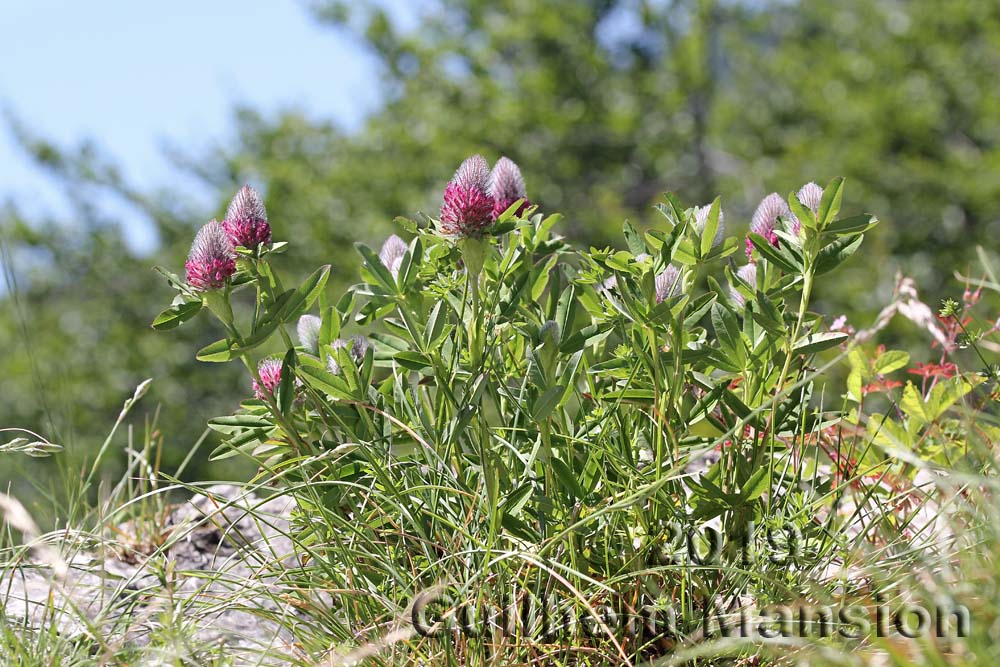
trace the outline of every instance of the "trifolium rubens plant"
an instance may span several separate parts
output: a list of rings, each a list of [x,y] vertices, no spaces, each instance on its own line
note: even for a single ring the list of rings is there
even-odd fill
[[[281,220],[269,220],[261,196],[250,187],[239,190],[221,222],[210,222],[196,233],[183,278],[161,269],[176,293],[173,304],[153,321],[157,329],[175,328],[205,309],[217,317],[222,337],[196,353],[201,362],[239,361],[248,369],[247,398],[236,413],[209,422],[223,440],[215,456],[246,455],[299,502],[303,543],[324,590],[369,591],[323,617],[345,638],[395,620],[417,591],[444,584],[457,588],[456,599],[483,601],[484,592],[508,587],[545,595],[558,610],[579,611],[599,601],[665,599],[695,611],[714,592],[760,599],[811,586],[809,558],[851,546],[835,506],[853,487],[836,478],[832,441],[843,451],[871,444],[849,395],[824,385],[822,371],[858,346],[845,326],[832,327],[810,305],[814,286],[853,254],[877,219],[868,214],[841,216],[843,179],[765,196],[748,221],[724,214],[721,199],[689,206],[667,193],[646,230],[624,222],[622,247],[577,249],[558,233],[559,214],[544,210],[514,160],[473,155],[441,180],[441,208],[417,220],[397,218],[398,231],[371,248],[359,242],[360,279],[335,296],[327,290],[328,265],[293,283],[276,273],[270,258],[295,247],[271,239]],[[783,547],[786,560],[773,558],[776,547],[755,548],[760,530],[779,530],[804,548]],[[715,525],[723,537],[689,547],[679,537]],[[617,643],[614,654],[648,655],[649,645]],[[496,626],[482,630],[502,645]],[[851,430],[837,430],[851,414]]]

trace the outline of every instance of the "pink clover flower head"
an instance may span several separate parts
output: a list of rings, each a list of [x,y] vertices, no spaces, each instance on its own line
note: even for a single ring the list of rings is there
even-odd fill
[[[680,271],[674,265],[670,264],[665,269],[665,270],[656,276],[654,282],[656,303],[658,304],[671,297],[676,296],[680,293],[681,289]]]
[[[705,229],[711,209],[711,204],[695,208],[695,226],[699,233]],[[712,242],[713,249],[722,243],[724,235],[724,214],[720,207],[718,218],[718,223],[717,230]]]
[[[737,270],[736,275],[741,280],[746,283],[754,290],[756,286],[757,268],[756,264],[751,262]],[[737,290],[735,286],[730,285],[730,299],[741,308],[745,305],[745,299],[742,293]]]
[[[800,202],[815,214],[818,214],[824,191],[822,187],[813,182],[809,182],[798,191],[797,196]]]
[[[186,281],[196,290],[203,291],[219,289],[225,286],[227,279],[236,272],[236,257],[232,245],[221,225],[213,219],[197,232],[185,264]]]
[[[307,314],[301,316],[297,324],[297,335],[301,346],[311,353],[315,355],[318,351],[319,334],[322,322],[320,318],[314,315]]]
[[[267,213],[260,194],[250,185],[246,185],[237,192],[232,200],[222,221],[222,225],[231,242],[235,246],[242,246],[249,249],[255,249],[259,246],[269,246],[271,242],[271,230],[267,217]]]
[[[381,248],[379,254],[379,258],[382,263],[390,272],[395,278],[398,274],[399,270],[404,255],[408,249],[408,245],[398,236],[393,234],[386,239]]]
[[[260,377],[260,385],[255,378],[253,381],[253,388],[256,398],[263,400],[267,396],[273,396],[275,392],[280,384],[282,376],[282,360],[275,358],[268,358],[261,361],[258,367],[258,373]]]
[[[784,199],[776,193],[770,193],[760,203],[751,218],[750,231],[764,237],[773,245],[777,246],[777,236],[775,232],[779,217],[793,219],[790,209]],[[752,254],[753,244],[747,238],[746,245],[746,253],[748,257]]]
[[[494,200],[492,219],[496,220],[499,216],[518,200],[524,200],[515,213],[518,217],[531,205],[526,196],[526,189],[524,180],[518,165],[507,157],[501,157],[494,166],[489,175],[487,192]]]
[[[476,237],[493,222],[494,199],[488,193],[490,172],[487,162],[481,155],[474,155],[463,162],[445,188],[440,216],[440,230],[447,235],[462,238]]]

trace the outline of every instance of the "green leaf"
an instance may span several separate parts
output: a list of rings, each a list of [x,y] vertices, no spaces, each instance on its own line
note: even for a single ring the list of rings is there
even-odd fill
[[[647,251],[643,238],[630,222],[626,220],[623,224],[623,231],[628,248],[633,255],[638,255]]]
[[[204,347],[196,353],[196,357],[199,361],[216,363],[230,361],[234,356],[228,339],[221,339]]]
[[[267,417],[261,415],[247,414],[235,414],[237,415],[224,416],[209,420],[208,425],[212,430],[225,434],[235,434],[250,429],[269,429],[274,426]]]
[[[804,227],[811,229],[817,229],[817,224],[816,217],[812,210],[802,204],[798,198],[797,193],[789,193],[788,202],[789,206],[792,212]]]
[[[711,206],[705,226],[701,231],[700,248],[700,254],[702,257],[706,256],[710,253],[719,225],[719,218],[721,207],[721,197],[716,197]]]
[[[848,338],[847,333],[837,332],[821,332],[808,335],[796,342],[792,349],[795,353],[807,355],[816,353],[837,346]]]
[[[768,466],[762,466],[754,472],[741,489],[740,494],[742,503],[749,503],[762,495],[768,488]]]
[[[878,218],[870,214],[862,214],[832,221],[823,231],[827,233],[838,235],[845,235],[858,233],[862,233],[875,226],[879,222]]]
[[[431,366],[431,362],[429,358],[419,352],[411,351],[404,351],[393,355],[393,359],[402,366],[410,370],[418,371]]]
[[[359,242],[354,244],[357,250],[364,260],[363,268],[369,276],[375,280],[378,284],[391,294],[396,293],[398,289],[396,282],[389,270],[384,266],[378,256],[369,248],[364,244]]]
[[[900,369],[906,366],[909,362],[910,356],[907,352],[896,350],[890,350],[880,355],[874,362],[873,369],[875,373],[884,375]]]
[[[817,216],[819,229],[823,231],[829,223],[833,221],[840,210],[843,193],[844,177],[836,177],[824,189]]]
[[[408,251],[403,256],[398,273],[398,283],[404,287],[412,284],[418,274],[423,257],[423,247],[421,238],[418,236],[411,241]]]
[[[186,321],[192,318],[200,312],[204,303],[200,300],[192,300],[173,305],[163,311],[156,317],[152,323],[153,328],[161,331],[173,329],[179,326]]]
[[[332,306],[328,306],[322,313],[322,321],[319,333],[318,342],[319,349],[321,352],[325,349],[340,336],[341,325],[340,316],[336,309]]]
[[[760,255],[766,259],[772,264],[789,273],[802,273],[802,268],[801,264],[796,263],[793,258],[781,252],[763,237],[755,233],[751,233],[747,236]]]
[[[909,429],[911,433],[916,432],[916,429],[927,424],[932,420],[926,413],[924,409],[925,403],[923,398],[912,382],[908,382],[904,388],[900,404],[903,411],[910,419]]]
[[[558,255],[552,255],[542,268],[540,268],[531,286],[531,301],[537,301],[542,295],[549,282],[550,273],[558,258]]]
[[[815,274],[820,275],[829,272],[838,266],[852,255],[860,246],[864,238],[863,234],[855,236],[844,236],[837,239],[820,250],[816,260],[815,269]]]
[[[537,422],[542,422],[547,419],[551,413],[559,403],[566,389],[565,385],[557,385],[549,388],[536,399],[532,407],[531,412],[532,419]]]
[[[279,313],[278,318],[279,323],[286,323],[295,321],[308,310],[326,285],[331,269],[331,265],[324,265],[315,271],[295,290]]]
[[[733,313],[717,302],[711,307],[711,318],[717,337],[726,355],[741,368],[746,360],[746,353],[737,320]]]
[[[280,383],[278,389],[277,400],[279,409],[283,415],[287,415],[291,408],[295,394],[295,383],[296,353],[294,348],[289,348],[283,358]]]

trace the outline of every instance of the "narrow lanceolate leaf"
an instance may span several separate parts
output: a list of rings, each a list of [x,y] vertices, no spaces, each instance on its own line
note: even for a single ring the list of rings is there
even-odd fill
[[[767,490],[768,475],[769,467],[763,466],[755,471],[743,486],[740,492],[741,501],[745,503],[751,502],[760,496]]]
[[[864,235],[858,235],[856,236],[842,236],[823,248],[818,255],[815,266],[815,274],[820,275],[828,272],[834,269],[855,253],[862,243]]]
[[[532,418],[537,422],[541,422],[548,418],[548,417],[559,403],[565,391],[565,386],[557,385],[549,388],[537,398],[533,405],[531,410]]]
[[[835,347],[844,341],[848,338],[847,334],[839,332],[822,332],[808,335],[797,342],[793,347],[793,352],[800,354],[811,354]]]
[[[869,214],[863,214],[840,219],[833,221],[825,227],[824,232],[840,235],[862,233],[875,226],[879,221],[876,216]]]
[[[308,310],[325,286],[331,269],[331,265],[324,265],[311,274],[293,293],[279,314],[279,322],[290,322],[295,321]]]
[[[713,201],[704,227],[701,231],[700,248],[700,255],[704,257],[710,253],[714,241],[719,227],[719,219],[721,208],[721,197],[716,197]]]
[[[623,232],[630,252],[634,255],[638,255],[646,252],[646,247],[641,235],[628,220],[623,223]]]
[[[355,243],[355,247],[364,260],[364,269],[370,277],[389,293],[395,293],[397,289],[396,281],[388,269],[382,263],[382,262],[372,250],[362,243]]]
[[[768,240],[756,233],[750,233],[748,237],[758,253],[774,265],[789,273],[802,273],[802,267],[789,252],[774,247]]]
[[[717,302],[711,307],[711,316],[713,328],[726,356],[738,366],[742,367],[745,357],[745,352],[738,323],[734,315],[724,306]]]
[[[797,194],[793,192],[789,194],[788,201],[789,206],[792,212],[804,227],[812,229],[816,229],[817,225],[816,217],[813,213],[811,209],[801,203]]]
[[[401,366],[408,369],[417,371],[431,366],[431,360],[420,352],[410,351],[404,351],[393,355],[393,359]]]
[[[179,326],[199,313],[203,306],[202,300],[194,300],[173,305],[163,311],[156,317],[152,323],[152,327],[157,330],[169,330]]]
[[[844,177],[837,177],[830,182],[824,190],[817,216],[820,231],[825,231],[825,229],[830,222],[834,221],[840,209],[843,193],[844,181]]]

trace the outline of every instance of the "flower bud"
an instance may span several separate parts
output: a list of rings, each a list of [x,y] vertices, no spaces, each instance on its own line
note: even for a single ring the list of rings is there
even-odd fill
[[[674,265],[669,264],[666,269],[655,277],[655,293],[656,303],[658,304],[669,298],[680,294],[681,288],[681,277],[680,272]]]
[[[364,359],[370,344],[366,337],[360,335],[356,335],[348,339],[339,338],[332,342],[330,346],[333,351],[349,348],[349,353],[353,361],[357,364],[361,363]],[[340,373],[341,367],[332,355],[328,360],[327,367],[330,373],[336,375]]]
[[[297,326],[297,334],[300,344],[309,352],[314,355],[318,353],[319,334],[322,322],[320,318],[316,316],[307,314],[300,317]]]
[[[260,384],[255,378],[253,381],[253,389],[257,398],[263,400],[268,396],[273,396],[281,382],[283,364],[281,360],[276,358],[268,358],[261,361],[258,367],[258,374],[260,377]]]
[[[518,200],[524,200],[515,213],[518,217],[531,205],[526,196],[525,183],[518,165],[507,157],[501,157],[494,166],[489,176],[487,193],[495,200],[491,219],[495,220],[505,211]]]
[[[196,290],[203,291],[219,289],[224,286],[228,278],[236,272],[236,257],[231,244],[220,224],[214,219],[201,228],[196,235],[185,264],[186,281]]]
[[[398,274],[399,270],[404,255],[408,249],[408,245],[398,236],[394,234],[385,240],[379,253],[379,258],[382,263],[390,272],[395,278]]]
[[[271,229],[267,219],[267,213],[259,193],[247,184],[236,193],[229,206],[222,224],[229,239],[234,246],[242,246],[249,249],[255,249],[259,246],[269,246],[271,242]]]
[[[824,191],[822,187],[818,186],[815,182],[809,182],[798,191],[797,196],[800,202],[815,214],[818,214]]]
[[[485,159],[479,155],[474,155],[463,162],[445,189],[440,216],[440,230],[446,235],[464,238],[479,236],[483,230],[491,224],[494,201],[488,192],[490,171]]]
[[[762,200],[753,214],[750,226],[750,231],[764,237],[773,245],[777,246],[777,236],[775,232],[779,217],[793,219],[788,205],[782,197],[776,193],[771,193]],[[747,238],[746,245],[746,253],[748,257],[752,254],[753,246],[751,241]]]
[[[557,346],[559,345],[561,338],[561,332],[559,324],[553,320],[548,320],[539,328],[539,339],[544,344],[550,344]]]
[[[752,289],[756,289],[756,284],[757,268],[756,264],[751,262],[737,270],[736,275],[739,279],[748,284]],[[741,308],[745,305],[745,299],[742,293],[737,290],[735,286],[730,285],[730,299]]]

